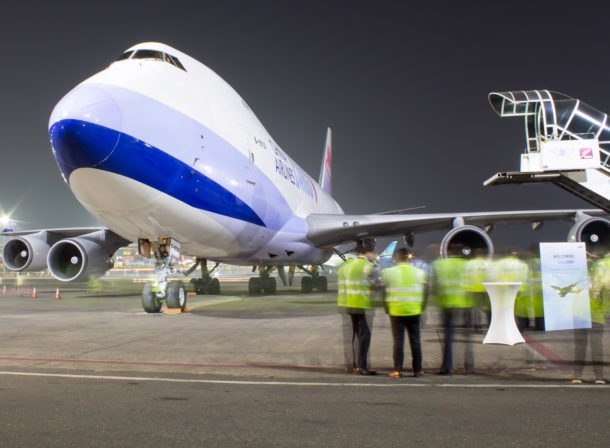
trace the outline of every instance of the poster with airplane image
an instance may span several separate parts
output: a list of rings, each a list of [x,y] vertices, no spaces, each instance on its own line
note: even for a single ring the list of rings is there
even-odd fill
[[[586,253],[585,243],[579,242],[571,242],[569,243],[540,243],[540,251],[543,301],[544,307],[545,327],[547,331],[583,328],[591,328],[591,319],[589,301],[589,286]]]

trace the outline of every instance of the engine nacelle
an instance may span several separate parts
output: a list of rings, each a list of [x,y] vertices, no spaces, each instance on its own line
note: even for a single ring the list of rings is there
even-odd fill
[[[59,280],[65,281],[84,280],[89,274],[98,275],[103,275],[105,272],[113,267],[113,262],[105,249],[99,243],[83,237],[75,237],[61,240],[57,242],[50,248],[47,258],[47,263],[50,273]]]
[[[2,253],[5,266],[9,269],[14,271],[37,270],[42,270],[46,268],[47,255],[50,248],[49,244],[41,238],[41,234],[34,234],[30,235],[17,237],[10,239],[5,243]]]
[[[568,241],[573,242],[582,242],[586,243],[586,249],[588,254],[597,257],[606,255],[610,250],[610,220],[604,218],[592,217],[577,222],[570,230],[568,236]]]
[[[482,229],[478,227],[470,225],[462,225],[454,228],[446,234],[441,242],[440,249],[440,255],[445,257],[450,256],[455,256],[468,258],[473,257],[477,254],[481,254],[485,256],[493,256],[494,250],[493,242],[487,233]]]

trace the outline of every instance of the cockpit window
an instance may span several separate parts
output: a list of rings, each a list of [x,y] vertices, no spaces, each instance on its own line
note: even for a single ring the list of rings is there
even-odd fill
[[[133,59],[151,59],[164,60],[164,56],[163,52],[154,50],[139,50],[133,55]]]
[[[142,49],[134,52],[133,50],[127,51],[118,57],[117,60],[118,61],[130,59],[153,59],[163,61],[168,63],[182,70],[186,71],[186,70],[177,57],[171,55],[157,50],[150,50]]]
[[[180,62],[175,56],[167,55],[166,53],[166,55],[170,60],[172,64],[181,69],[185,71],[186,71],[184,67]]]
[[[120,55],[117,59],[117,61],[128,59],[129,59],[132,54],[133,54],[133,50],[129,50],[131,51],[127,51]]]

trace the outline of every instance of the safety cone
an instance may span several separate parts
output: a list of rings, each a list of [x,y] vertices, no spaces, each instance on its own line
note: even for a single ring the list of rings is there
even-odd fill
[[[36,298],[38,297],[37,294],[35,286],[32,291],[32,298]]]
[[[55,299],[60,300],[58,299],[62,299],[61,298],[60,292],[58,287],[56,290]]]

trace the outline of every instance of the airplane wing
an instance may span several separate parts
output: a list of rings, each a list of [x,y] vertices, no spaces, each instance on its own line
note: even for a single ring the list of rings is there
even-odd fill
[[[594,218],[608,215],[605,211],[598,209],[577,210],[549,210],[515,211],[460,213],[426,214],[377,214],[355,215],[323,214],[312,214],[307,217],[309,229],[307,236],[312,243],[319,247],[329,247],[346,242],[364,238],[447,230],[451,231],[446,236],[469,232],[482,243],[491,243],[484,229],[492,228],[496,225],[509,224],[530,223],[535,229],[546,220],[562,220],[571,221],[580,228],[584,228],[585,224],[598,219]]]
[[[22,236],[45,232],[48,234],[49,241],[53,241],[54,237],[58,240],[62,238],[67,238],[79,236],[102,230],[108,230],[104,227],[71,227],[69,228],[43,229],[23,230],[13,230],[3,231],[0,235],[13,237],[18,236]]]

